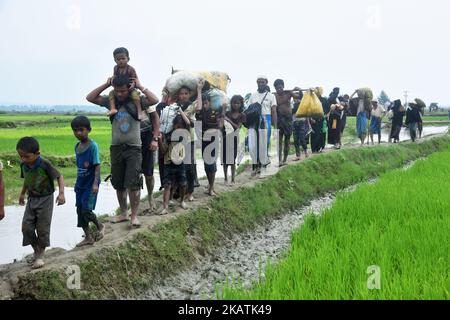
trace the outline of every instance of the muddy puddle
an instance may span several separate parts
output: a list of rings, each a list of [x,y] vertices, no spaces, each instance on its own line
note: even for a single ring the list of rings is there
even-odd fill
[[[67,250],[73,249],[77,243],[81,241],[83,234],[82,228],[77,228],[77,216],[75,206],[75,193],[73,188],[65,187],[66,204],[62,206],[55,206],[53,214],[51,230],[51,248],[61,248]],[[22,238],[21,225],[24,211],[24,207],[18,206],[5,206],[6,217],[0,222],[0,264],[12,263],[15,260],[20,260],[33,252],[31,246],[22,247]],[[95,212],[98,215],[114,215],[118,205],[116,193],[111,184],[102,182]],[[199,178],[205,177],[203,162],[198,161],[197,168]],[[155,170],[155,184],[154,191],[158,191],[160,187],[160,182],[159,173]],[[147,197],[147,191],[145,187],[141,192],[141,198]],[[217,170],[217,178],[223,178],[223,170]],[[55,200],[58,193],[55,191]]]
[[[424,126],[422,134],[422,137],[438,134],[446,133],[448,131],[449,127],[450,126]],[[401,142],[402,141],[406,141],[411,140],[409,129],[405,128],[402,128],[402,129],[399,136]],[[384,142],[388,142],[391,128],[382,128],[381,135],[381,141]],[[374,135],[374,141],[377,142],[377,138],[378,139],[376,135]]]

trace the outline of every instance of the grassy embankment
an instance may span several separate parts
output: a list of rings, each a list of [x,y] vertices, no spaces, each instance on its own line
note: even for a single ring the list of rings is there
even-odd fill
[[[236,233],[254,228],[256,224],[266,221],[288,210],[304,205],[308,200],[362,181],[403,165],[407,161],[419,158],[449,147],[450,139],[447,135],[418,144],[403,144],[370,148],[361,148],[347,149],[314,157],[295,165],[288,166],[273,176],[262,181],[252,188],[245,188],[219,195],[206,206],[155,226],[150,230],[143,230],[131,239],[116,247],[106,248],[88,256],[85,260],[78,262],[81,270],[82,291],[70,290],[66,288],[66,276],[63,270],[42,271],[21,276],[16,291],[17,298],[49,299],[96,298],[113,298],[136,295],[139,291],[148,287],[156,280],[169,275],[194,263],[197,255],[208,252],[221,244],[223,237],[229,237]]]
[[[279,262],[268,266],[263,280],[250,290],[245,290],[238,285],[225,288],[222,298],[227,299],[407,299],[450,299],[450,252],[448,246],[450,242],[450,199],[447,194],[450,189],[450,149],[431,155],[428,159],[419,161],[408,171],[398,170],[384,174],[374,185],[364,184],[358,187],[356,191],[349,194],[340,194],[331,208],[324,211],[321,216],[309,215],[303,226],[293,233],[291,247],[285,258]],[[367,268],[373,265],[379,266],[381,273],[381,290],[369,290],[367,284],[368,279]]]

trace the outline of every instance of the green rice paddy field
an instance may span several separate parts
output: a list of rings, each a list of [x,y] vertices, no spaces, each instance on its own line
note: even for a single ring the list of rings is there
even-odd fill
[[[22,137],[27,136],[32,136],[38,138],[40,145],[42,154],[50,156],[74,156],[74,147],[76,140],[70,127],[70,123],[74,116],[29,115],[0,115],[0,123],[12,122],[16,124],[17,128],[0,128],[0,155],[5,154],[14,154],[17,141]],[[90,116],[92,130],[91,137],[99,144],[102,155],[108,155],[111,136],[111,126],[107,116]]]
[[[450,299],[450,196],[450,149],[433,154],[426,159],[417,161],[410,170],[398,170],[384,174],[373,184],[366,183],[358,187],[356,191],[349,193],[341,193],[331,208],[324,211],[320,216],[308,215],[304,225],[293,233],[290,250],[279,262],[268,266],[265,274],[265,278],[248,291],[235,284],[226,287],[220,297],[226,299]],[[372,266],[379,268],[379,287],[369,289],[368,282],[373,284],[372,271],[367,269]]]

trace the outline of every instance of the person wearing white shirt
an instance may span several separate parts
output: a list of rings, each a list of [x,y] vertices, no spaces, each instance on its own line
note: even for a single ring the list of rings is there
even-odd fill
[[[252,104],[257,103],[261,104],[262,108],[261,116],[264,122],[264,126],[267,130],[267,156],[270,143],[271,131],[271,125],[276,129],[277,120],[276,105],[277,105],[275,96],[268,89],[268,78],[264,76],[259,76],[257,79],[257,83],[258,89],[256,93],[252,93],[248,101],[248,105]],[[249,149],[251,150],[255,148],[254,143],[251,142],[257,140],[252,135],[254,130],[249,130]],[[252,158],[254,166],[254,173],[258,173],[260,163],[256,163],[259,162]],[[249,152],[254,155],[254,152]]]

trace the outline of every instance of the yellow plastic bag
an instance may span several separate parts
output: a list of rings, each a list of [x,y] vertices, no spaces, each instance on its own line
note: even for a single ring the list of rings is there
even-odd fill
[[[199,74],[207,80],[211,85],[213,87],[222,91],[227,92],[227,87],[230,80],[229,75],[223,72],[211,71],[209,72],[199,72]]]
[[[335,119],[333,119],[332,124],[332,128],[334,131],[337,127],[337,120]]]
[[[305,92],[302,99],[299,107],[296,114],[296,117],[322,117],[323,115],[323,110],[322,105],[316,94],[311,90]]]

